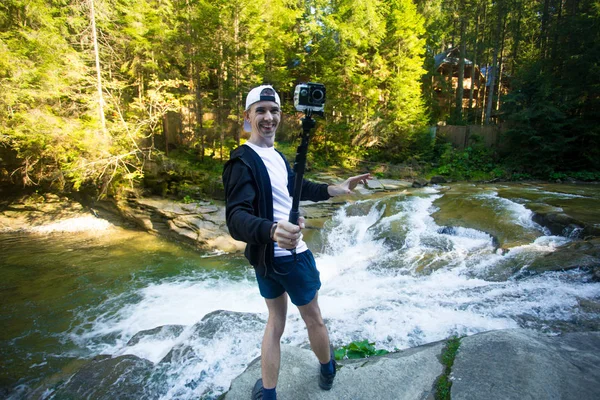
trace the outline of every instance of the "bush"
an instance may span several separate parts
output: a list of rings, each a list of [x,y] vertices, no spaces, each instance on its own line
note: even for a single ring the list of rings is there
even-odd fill
[[[450,177],[455,180],[486,180],[503,177],[507,174],[503,167],[495,162],[495,156],[492,150],[485,147],[478,136],[472,136],[472,145],[463,150],[457,150],[449,143],[444,143],[438,146],[437,150],[440,155],[438,165],[431,173]]]
[[[381,355],[390,353],[386,350],[379,349],[378,351],[374,346],[374,343],[370,343],[367,339],[362,341],[354,341],[347,345],[341,347],[335,351],[335,359],[340,360],[345,358],[352,359],[369,358],[367,357]]]

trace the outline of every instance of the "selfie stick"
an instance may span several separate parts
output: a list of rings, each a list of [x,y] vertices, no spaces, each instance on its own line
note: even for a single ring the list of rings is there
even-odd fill
[[[303,177],[305,170],[307,153],[309,141],[310,131],[316,125],[316,121],[311,118],[312,114],[312,110],[308,109],[305,112],[305,116],[302,120],[302,126],[303,130],[301,144],[298,146],[294,166],[295,178],[292,205],[289,217],[289,222],[298,225],[298,220],[300,216],[299,211],[299,205],[302,189]],[[296,248],[289,250],[296,257]]]

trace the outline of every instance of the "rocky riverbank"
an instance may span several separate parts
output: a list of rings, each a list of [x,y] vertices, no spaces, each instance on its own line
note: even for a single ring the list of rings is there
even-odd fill
[[[245,244],[235,240],[229,235],[225,221],[225,204],[218,201],[197,201],[188,203],[159,197],[137,197],[133,195],[118,201],[101,201],[85,206],[71,199],[51,194],[40,195],[34,194],[1,204],[0,211],[0,231],[47,232],[64,230],[76,231],[102,222],[137,229],[141,229],[205,251],[242,252]],[[553,270],[565,270],[580,268],[590,271],[593,279],[600,280],[600,225],[595,221],[586,221],[580,210],[573,210],[552,204],[530,202],[525,205],[533,211],[533,221],[546,228],[550,234],[571,237],[573,241],[557,248],[555,251],[535,260],[524,269],[524,273],[535,273]],[[357,188],[364,198],[370,197],[377,192],[401,192],[407,194],[415,188],[442,182],[437,177],[430,182],[418,181],[370,180],[366,186]],[[349,197],[332,199],[321,203],[302,202],[301,206],[307,216],[307,227],[319,229],[324,221],[332,215],[344,201],[353,200]],[[331,182],[340,181],[336,176],[323,175],[317,177],[320,181]],[[478,226],[469,226],[469,219],[462,219],[461,226],[478,229]],[[452,184],[444,184],[443,190],[451,190]]]
[[[550,336],[525,330],[511,330],[491,331],[462,338],[452,366],[448,370],[444,364],[445,342],[437,342],[385,355],[356,360],[343,360],[338,363],[338,371],[332,391],[326,392],[318,388],[318,366],[316,356],[309,350],[287,346],[283,346],[281,368],[277,390],[279,398],[286,399],[411,400],[420,399],[433,400],[439,388],[438,382],[445,374],[452,383],[450,397],[454,400],[486,400],[491,399],[514,400],[533,399],[594,400],[600,397],[600,332],[588,332],[570,333],[559,336]],[[257,359],[233,382],[225,400],[244,400],[248,398],[254,384],[260,376],[260,359]]]
[[[118,201],[101,201],[85,206],[71,199],[51,194],[39,195],[35,194],[0,204],[0,232],[27,232],[35,234],[45,234],[53,232],[74,232],[89,229],[101,231],[111,224],[127,228],[144,230],[203,251],[234,253],[243,251],[244,243],[235,240],[229,235],[225,221],[225,204],[218,201],[197,201],[188,203],[159,197],[137,197],[132,195]],[[527,262],[519,271],[504,269],[496,278],[504,279],[513,274],[523,276],[551,271],[578,269],[589,271],[591,280],[600,281],[600,238],[599,225],[593,212],[590,220],[586,220],[586,213],[559,202],[549,203],[531,201],[525,204],[533,213],[531,219],[545,228],[549,234],[560,235],[570,237],[570,241],[548,253]],[[344,202],[375,197],[389,192],[410,195],[416,186],[434,183],[385,180],[373,179],[365,187],[358,186],[359,197],[337,198],[318,203],[302,202],[303,214],[307,216],[307,228],[318,230]],[[479,219],[462,218],[458,215],[453,218],[459,225],[466,228],[482,229],[478,226]],[[461,184],[445,184],[438,189],[449,192]],[[326,182],[334,182],[339,179],[325,174],[317,178]],[[510,253],[510,249],[499,247],[498,252],[504,255]],[[451,234],[453,226],[442,227]],[[494,237],[494,232],[486,232]]]
[[[440,382],[451,382],[450,395],[453,400],[482,400],[495,399],[512,400],[533,399],[594,400],[600,397],[600,332],[576,332],[553,336],[522,329],[492,331],[452,340],[458,344],[458,351],[449,353],[446,340],[366,359],[340,360],[334,387],[329,393],[318,388],[318,362],[311,350],[283,345],[278,388],[279,397],[283,399],[390,400],[433,400],[438,392],[448,389],[448,385]],[[169,368],[170,363],[193,362],[197,356],[192,347],[177,344],[158,364],[132,355],[112,357],[100,356],[78,367],[78,371],[58,385],[52,382],[55,387],[53,394],[58,398],[149,398],[147,390],[152,374]],[[244,323],[258,332],[265,322],[253,314],[217,311],[208,315],[191,329],[188,335],[208,339],[218,334],[224,323]],[[253,384],[260,376],[260,358],[256,358],[231,384],[229,391],[218,398],[229,400],[248,400]],[[185,329],[180,326],[166,326],[138,333],[127,346],[135,346],[141,341],[150,341],[155,337],[179,337]],[[52,379],[61,381],[65,377],[57,376]]]
[[[281,369],[277,391],[281,399],[341,399],[364,400],[398,400],[433,399],[439,387],[436,382],[446,373],[452,383],[451,396],[453,400],[475,400],[500,399],[507,400],[538,399],[556,399],[591,400],[600,398],[600,332],[586,332],[570,333],[560,336],[550,336],[525,330],[513,330],[493,331],[462,338],[453,365],[447,371],[443,362],[445,342],[437,342],[386,355],[357,360],[343,360],[338,363],[338,370],[333,389],[329,392],[324,392],[317,387],[318,373],[317,359],[310,350],[284,346],[281,358]],[[230,391],[224,397],[228,400],[246,400],[255,382],[260,376],[260,363],[258,358],[249,366],[247,370],[232,382]]]

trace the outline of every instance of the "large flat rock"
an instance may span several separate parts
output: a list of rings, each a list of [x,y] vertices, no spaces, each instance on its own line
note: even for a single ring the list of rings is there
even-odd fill
[[[294,400],[298,399],[309,400],[317,399],[356,400],[404,400],[433,399],[433,384],[443,371],[443,367],[438,359],[445,343],[439,342],[388,355],[358,360],[344,360],[339,362],[337,374],[332,391],[323,391],[318,386],[319,365],[316,356],[309,350],[282,345],[281,369],[277,389],[278,398]],[[256,381],[260,376],[260,359],[256,359],[245,371],[233,381],[230,390],[224,397],[228,400],[247,400]]]
[[[588,332],[568,333],[561,336],[549,336],[524,330],[504,330],[487,332],[462,339],[460,347],[452,369],[453,383],[450,396],[454,400],[477,400],[482,399],[523,400],[530,399],[593,400],[600,399],[600,332]]]

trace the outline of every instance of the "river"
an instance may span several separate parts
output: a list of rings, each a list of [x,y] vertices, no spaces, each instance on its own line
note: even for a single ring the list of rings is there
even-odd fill
[[[94,357],[133,355],[149,361],[142,376],[133,384],[142,387],[145,399],[217,398],[259,353],[266,308],[256,286],[253,271],[240,254],[202,253],[146,233],[120,228],[98,218],[49,225],[29,232],[0,233],[1,349],[0,398],[61,398],[61,387],[71,375],[91,364]],[[384,350],[405,349],[457,335],[470,335],[487,330],[523,327],[552,334],[600,329],[600,283],[592,281],[589,271],[578,270],[531,273],[526,266],[576,238],[577,231],[554,236],[533,221],[529,205],[541,203],[566,210],[597,225],[600,221],[598,209],[600,190],[594,185],[480,185],[456,184],[357,197],[340,206],[331,217],[310,220],[304,237],[314,251],[323,284],[318,298],[334,345],[340,346],[355,340],[368,339]],[[295,346],[307,346],[306,331],[297,311],[291,306],[283,342]],[[199,322],[216,309],[244,313],[216,327],[209,335],[199,335]],[[117,397],[122,384],[116,379],[110,396]],[[169,328],[145,332],[164,325]]]

